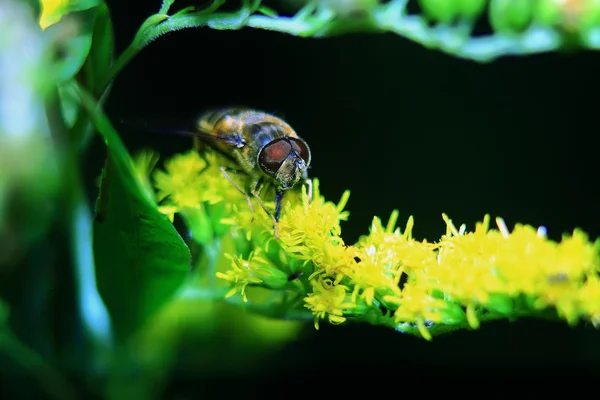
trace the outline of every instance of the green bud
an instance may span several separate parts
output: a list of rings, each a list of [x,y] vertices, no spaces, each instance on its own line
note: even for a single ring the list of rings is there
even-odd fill
[[[268,266],[262,262],[260,268],[257,268],[254,274],[255,277],[261,280],[264,283],[260,286],[268,287],[266,288],[277,290],[285,288],[289,282],[287,274],[273,266]]]
[[[584,6],[580,18],[580,31],[586,31],[595,28],[600,27],[600,0],[584,0]]]
[[[441,319],[440,323],[448,325],[454,325],[466,322],[465,312],[461,306],[457,304],[448,302],[444,308],[441,312]]]
[[[485,305],[489,310],[497,312],[504,315],[509,315],[514,312],[514,307],[513,300],[509,296],[505,295],[501,295],[490,295],[489,302]]]
[[[494,30],[500,33],[511,33],[523,31],[531,23],[533,14],[534,2],[531,0],[491,0],[490,5],[490,22]]]
[[[344,316],[350,316],[348,317],[357,316],[362,316],[373,309],[377,309],[377,304],[372,304],[371,306],[367,305],[363,298],[358,297],[356,301],[355,306],[349,309],[344,309]],[[349,304],[351,301],[351,296],[346,296],[346,300]]]
[[[545,0],[543,1],[537,1],[534,7],[533,12],[533,20],[537,23],[545,27],[551,27],[560,24],[563,14],[564,0]]]
[[[477,18],[484,12],[487,0],[458,0],[457,8],[460,16],[465,19],[473,20]]]
[[[457,0],[420,0],[420,4],[424,11],[426,15],[432,19],[438,22],[445,23],[450,23],[457,17],[458,13],[457,4]]]

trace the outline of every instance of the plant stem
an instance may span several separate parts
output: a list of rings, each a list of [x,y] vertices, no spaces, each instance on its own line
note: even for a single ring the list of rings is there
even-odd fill
[[[314,319],[314,315],[308,309],[296,308],[290,308],[280,304],[275,304],[275,302],[265,303],[261,303],[243,302],[242,298],[239,296],[233,296],[225,300],[227,303],[237,307],[245,309],[253,313],[266,317],[275,319],[309,321]]]

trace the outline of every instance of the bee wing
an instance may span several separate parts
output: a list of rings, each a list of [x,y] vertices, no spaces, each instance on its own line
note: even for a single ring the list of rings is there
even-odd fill
[[[240,136],[230,135],[220,135],[214,132],[195,127],[184,129],[179,129],[165,128],[166,124],[156,124],[150,123],[146,120],[123,119],[119,122],[124,126],[132,127],[138,130],[142,130],[148,132],[171,135],[177,135],[186,137],[195,138],[211,143],[222,143],[237,148],[242,147],[245,143]]]
[[[167,129],[150,129],[153,131],[158,133],[169,134],[173,134],[187,137],[196,138],[204,141],[216,143],[223,143],[229,145],[233,147],[241,147],[245,143],[240,143],[239,138],[231,135],[218,135],[214,133],[209,131],[199,130],[189,130]]]

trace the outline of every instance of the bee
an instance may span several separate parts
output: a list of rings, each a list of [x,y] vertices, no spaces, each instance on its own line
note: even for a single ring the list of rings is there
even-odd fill
[[[235,168],[220,167],[221,172],[245,197],[252,211],[255,212],[248,192],[238,185],[230,176],[231,172],[242,173],[250,178],[250,193],[257,201],[273,222],[275,236],[278,237],[277,223],[280,217],[284,192],[295,187],[300,182],[306,183],[309,202],[312,197],[312,187],[307,171],[311,162],[311,152],[308,145],[294,130],[289,124],[280,118],[265,112],[251,109],[231,107],[206,111],[200,117],[195,131],[189,132],[177,131],[207,144],[234,162]],[[272,214],[265,205],[260,196],[261,190],[268,185],[275,187],[275,210]]]

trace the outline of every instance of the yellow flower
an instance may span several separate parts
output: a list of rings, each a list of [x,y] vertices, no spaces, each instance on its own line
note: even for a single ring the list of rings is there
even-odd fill
[[[304,192],[300,203],[287,203],[279,225],[281,246],[284,251],[301,260],[314,263],[315,272],[310,276],[311,280],[316,275],[334,276],[334,282],[339,283],[349,270],[350,266],[354,261],[355,248],[346,246],[340,236],[341,230],[340,221],[347,219],[349,213],[343,210],[349,196],[349,191],[345,192],[337,205],[327,201],[319,194],[319,182],[316,178],[313,182],[313,198],[311,203]]]
[[[64,15],[68,11],[68,7],[71,2],[70,0],[40,0],[41,8],[41,14],[39,20],[40,27],[43,29],[58,22]]]
[[[157,197],[159,201],[167,199],[175,206],[179,208],[190,207],[198,207],[203,200],[203,194],[199,187],[205,187],[204,179],[200,174],[207,166],[205,160],[200,157],[196,151],[191,151],[185,154],[177,155],[170,159],[165,164],[165,171],[157,170],[154,175],[155,185],[157,192]]]
[[[457,301],[469,304],[473,301],[482,304],[488,303],[490,292],[504,292],[506,286],[498,276],[497,267],[497,259],[499,246],[501,246],[502,236],[488,231],[489,215],[485,217],[483,222],[476,225],[475,232],[465,233],[463,227],[460,232],[454,226],[451,221],[444,215],[448,228],[447,234],[443,236],[438,245],[438,254],[437,265],[433,265],[426,273],[431,286],[442,291]]]
[[[426,287],[422,286],[415,282],[408,282],[403,289],[401,295],[395,296],[385,296],[384,300],[398,306],[394,315],[397,323],[416,322],[422,336],[427,340],[431,340],[431,334],[426,330],[425,322],[437,322],[441,321],[442,313],[448,304],[443,300],[435,298],[430,294]]]
[[[586,236],[576,229],[572,236],[565,236],[559,244],[547,239],[543,228],[536,229],[530,226],[517,225],[511,233],[502,220],[497,218],[498,230],[489,230],[489,216],[477,224],[474,232],[467,232],[464,225],[458,230],[446,215],[447,232],[438,244],[437,258],[435,262],[428,256],[422,256],[421,260],[430,260],[421,264],[410,277],[400,295],[396,292],[383,296],[385,302],[397,304],[395,316],[397,322],[416,322],[422,334],[426,321],[438,322],[443,319],[444,309],[448,301],[456,303],[466,308],[466,318],[471,327],[478,328],[477,310],[484,306],[494,307],[500,304],[506,312],[511,313],[503,298],[516,298],[521,295],[530,296],[534,307],[531,311],[552,306],[571,324],[576,322],[582,314],[595,321],[600,317],[600,306],[595,306],[600,299],[597,272],[599,268],[598,245],[589,243]],[[393,260],[398,253],[391,248],[386,259]],[[373,254],[381,254],[381,248],[373,245]],[[442,295],[443,299],[433,296],[434,292]],[[373,239],[367,238],[361,243],[368,243]],[[378,232],[379,237],[385,237],[384,233]],[[378,287],[385,286],[381,280]],[[381,228],[381,224],[376,224],[376,228]],[[386,274],[384,269],[379,275]]]
[[[594,269],[597,264],[597,253],[593,245],[588,244],[586,236],[576,230],[572,237],[564,237],[560,244],[549,240],[545,237],[544,230],[537,230],[532,227],[518,224],[510,235],[506,236],[501,251],[497,251],[497,262],[500,276],[507,281],[510,291],[520,292],[531,295],[539,295],[553,286],[552,282],[558,278],[565,281],[578,281]]]
[[[533,299],[534,307],[540,309],[552,305],[571,324],[577,321],[582,311],[579,299],[579,289],[587,278],[594,276],[599,264],[598,244],[589,243],[586,235],[576,229],[572,236],[565,236],[561,242],[557,243],[547,239],[544,228],[536,228],[530,226],[517,224],[511,233],[501,218],[496,219],[498,230],[488,230],[489,216],[485,217],[483,223],[478,224],[474,233],[465,233],[464,228],[457,230],[449,219],[444,216],[448,226],[448,233],[439,244],[438,266],[427,271],[426,276],[432,289],[441,290],[447,297],[464,304],[476,304],[487,305],[492,295],[498,294],[513,297],[525,295]]]
[[[225,254],[226,257],[232,260],[232,268],[225,273],[219,272],[215,273],[217,277],[228,281],[233,285],[232,289],[224,296],[228,298],[240,291],[244,302],[248,301],[245,290],[248,285],[256,285],[260,284],[268,288],[275,289],[280,289],[286,286],[288,282],[288,276],[271,263],[265,258],[261,256],[262,250],[256,249],[245,261],[241,256]]]
[[[354,307],[354,303],[347,298],[348,287],[344,285],[336,284],[329,278],[319,277],[311,281],[313,290],[305,299],[305,307],[309,308],[315,316],[314,324],[316,329],[319,329],[319,319],[323,319],[327,317],[330,323],[335,324],[339,324],[347,320],[343,315],[345,309],[349,309]]]
[[[600,326],[600,278],[596,275],[590,276],[577,293],[581,312],[588,317],[595,326]]]
[[[156,188],[158,201],[166,200],[168,205],[180,210],[187,208],[197,208],[203,203],[214,204],[224,202],[229,204],[244,201],[244,196],[222,174],[219,169],[220,160],[212,153],[207,153],[204,160],[196,150],[191,150],[186,153],[177,155],[165,162],[164,170],[157,170],[154,174],[154,184]]]
[[[412,239],[412,228],[414,221],[411,216],[408,221],[404,233],[394,228],[398,215],[396,211],[391,216],[386,228],[384,228],[379,218],[374,218],[369,235],[359,240],[359,247],[356,255],[360,261],[353,264],[349,276],[354,286],[353,297],[355,301],[360,288],[364,289],[361,297],[370,305],[377,292],[383,295],[400,295],[399,284],[402,274],[406,273],[412,276],[417,271],[436,261],[435,247],[427,242],[418,242]]]
[[[398,285],[400,276],[397,272],[399,269],[397,264],[391,264],[381,263],[377,257],[377,253],[368,253],[364,248],[357,252],[357,257],[361,260],[357,263],[354,263],[352,269],[348,274],[354,286],[352,297],[355,302],[360,289],[363,289],[362,296],[368,305],[372,305],[376,291],[384,291],[399,294],[400,290]]]
[[[280,222],[281,240],[283,245],[288,251],[296,253],[304,259],[311,259],[315,251],[319,251],[322,243],[329,240],[333,237],[338,239],[341,232],[340,221],[347,220],[349,213],[343,210],[349,197],[349,191],[345,192],[337,205],[326,201],[319,191],[319,179],[313,179],[313,196],[310,202],[304,189],[300,202],[287,202]]]

